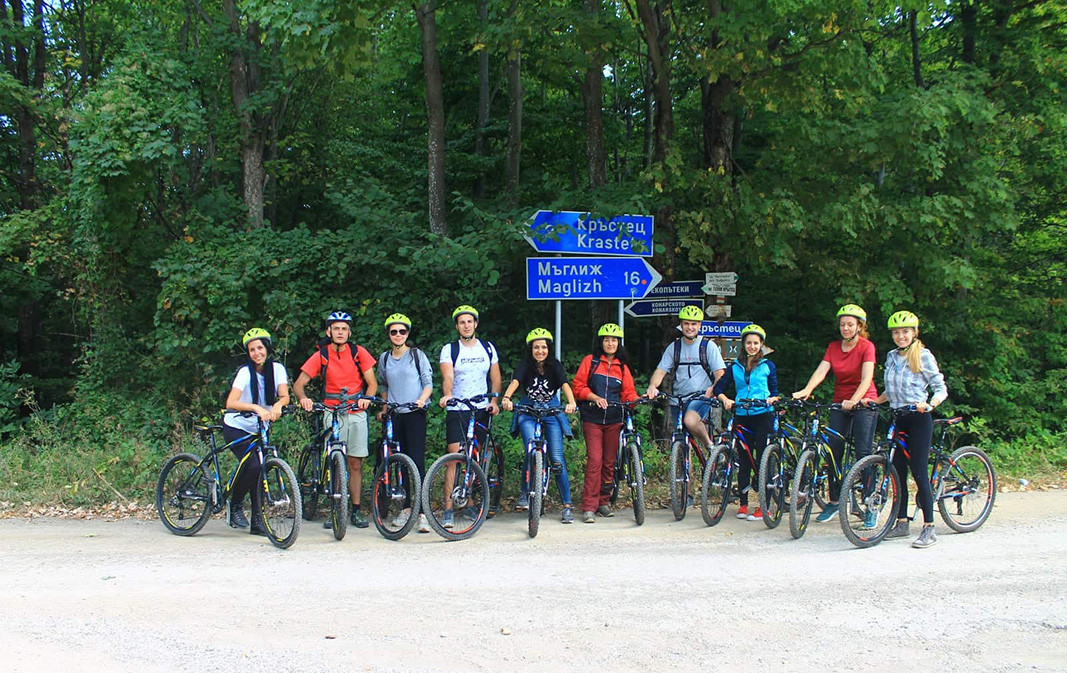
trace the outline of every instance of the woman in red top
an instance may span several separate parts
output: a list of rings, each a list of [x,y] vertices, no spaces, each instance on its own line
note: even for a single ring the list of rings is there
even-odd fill
[[[623,410],[617,407],[609,407],[609,403],[630,402],[638,398],[622,341],[623,331],[617,324],[607,323],[600,328],[591,353],[584,358],[573,380],[572,387],[575,397],[578,401],[587,451],[587,461],[582,502],[583,518],[584,523],[595,523],[595,513],[607,518],[614,515],[608,505],[623,419]]]
[[[876,358],[875,347],[868,337],[866,312],[858,305],[849,304],[841,307],[837,313],[838,325],[842,339],[830,343],[821,362],[803,389],[792,394],[794,399],[807,399],[831,370],[835,378],[833,402],[841,404],[841,409],[830,410],[830,427],[844,437],[852,437],[857,460],[871,453],[878,413],[872,405],[878,395],[873,381]],[[830,521],[837,516],[840,481],[832,471],[829,480],[830,501],[816,519],[820,522]],[[835,462],[840,466],[844,451],[844,442],[831,434],[829,440]]]

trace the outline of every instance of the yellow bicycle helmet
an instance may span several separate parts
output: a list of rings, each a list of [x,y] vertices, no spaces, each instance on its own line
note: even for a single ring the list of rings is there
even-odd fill
[[[752,322],[741,330],[740,337],[743,341],[747,334],[755,334],[759,336],[762,342],[766,340],[766,332],[762,327]]]
[[[526,337],[526,343],[529,344],[538,339],[544,339],[550,342],[553,342],[553,336],[551,332],[544,328],[535,328],[529,332]]]
[[[919,318],[913,313],[909,311],[898,311],[890,316],[887,323],[889,329],[904,328],[910,327],[918,330],[919,324]]]
[[[615,337],[621,340],[624,336],[623,329],[618,325],[614,323],[607,323],[602,325],[598,331],[598,337]]]
[[[863,308],[855,304],[846,304],[837,311],[836,318],[839,319],[844,316],[851,316],[865,323],[867,322],[867,314]]]
[[[393,313],[386,318],[384,322],[384,328],[387,329],[393,324],[401,324],[405,326],[410,330],[412,326],[411,320],[406,315],[399,313]]]
[[[271,344],[272,339],[271,334],[264,329],[255,327],[248,330],[242,337],[242,345],[247,348],[247,345],[252,341],[258,339],[264,340],[265,345],[269,347]]]
[[[467,305],[461,305],[454,310],[452,314],[453,320],[457,321],[460,316],[464,314],[469,314],[477,321],[479,318],[479,313],[474,307]]]
[[[678,315],[679,320],[703,321],[704,316],[701,308],[694,305],[688,305],[681,309]]]

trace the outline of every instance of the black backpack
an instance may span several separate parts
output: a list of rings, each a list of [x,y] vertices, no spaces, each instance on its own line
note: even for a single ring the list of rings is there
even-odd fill
[[[381,381],[385,383],[386,379],[387,365],[391,358],[388,351],[384,351],[379,358],[379,369]],[[421,380],[421,357],[422,351],[416,347],[409,347],[409,352],[414,361],[417,374]]]
[[[476,339],[486,351],[490,364],[490,371],[492,362],[493,355],[497,352],[492,342],[482,340],[480,337]],[[460,345],[459,341],[453,341],[450,345],[450,352],[453,369],[453,371],[458,360]],[[490,372],[487,370],[486,379],[486,392],[491,391],[491,381]]]
[[[710,367],[707,354],[707,346],[712,337],[704,336],[701,339],[699,349],[699,363],[706,373],[711,381],[715,382],[715,377]],[[669,372],[673,379],[676,371],[680,365],[685,365],[690,366],[697,363],[691,362],[680,362],[682,339],[680,338],[675,340],[673,345],[674,351],[674,364],[672,368]]]

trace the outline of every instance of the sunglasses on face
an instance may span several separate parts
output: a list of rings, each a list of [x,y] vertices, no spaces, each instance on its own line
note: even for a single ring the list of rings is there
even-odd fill
[[[404,335],[408,334],[408,330],[402,328],[400,329],[390,329],[389,332],[390,335]]]

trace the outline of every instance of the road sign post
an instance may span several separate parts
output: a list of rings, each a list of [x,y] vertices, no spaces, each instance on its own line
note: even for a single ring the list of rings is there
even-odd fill
[[[651,257],[654,226],[654,217],[647,215],[619,215],[608,218],[595,216],[588,212],[539,210],[529,221],[526,239],[536,251],[543,253]]]
[[[705,283],[702,289],[705,294],[715,296],[736,296],[736,283],[738,279],[738,275],[734,272],[721,272],[719,273],[707,273],[705,279]]]
[[[627,299],[634,300],[643,298],[661,279],[661,275],[642,258],[626,257],[561,257],[557,258],[527,258],[527,300]]]

